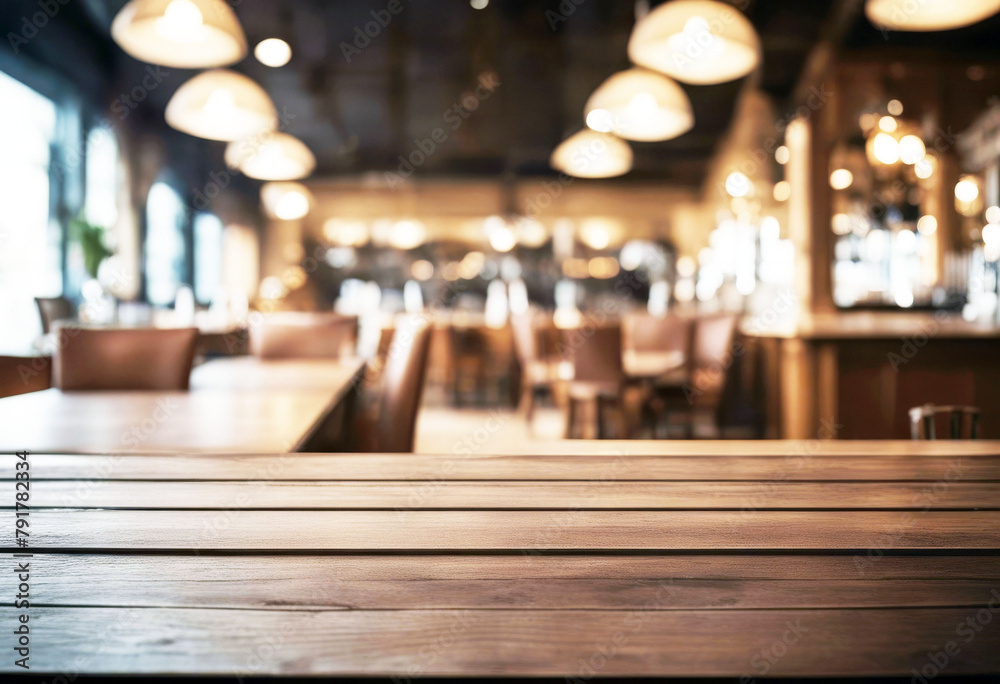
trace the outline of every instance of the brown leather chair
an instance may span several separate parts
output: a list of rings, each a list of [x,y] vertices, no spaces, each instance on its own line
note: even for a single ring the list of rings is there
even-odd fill
[[[53,385],[63,390],[187,390],[198,336],[197,328],[159,329],[93,329],[56,326],[57,344],[53,366]]]
[[[63,320],[72,319],[75,314],[73,305],[67,298],[61,296],[52,298],[44,298],[36,297],[35,302],[39,312],[43,334],[49,334],[54,328],[54,323]]]
[[[249,335],[251,353],[259,358],[268,359],[299,358],[336,358],[342,355],[345,346],[356,344],[358,333],[358,318],[351,316],[345,316],[331,312],[276,312],[264,316],[262,321],[250,327]]]
[[[607,438],[605,410],[609,408],[621,408],[625,378],[622,362],[622,334],[620,325],[604,325],[563,331],[562,343],[573,369],[573,379],[567,383],[567,397],[569,405],[569,413],[567,423],[567,437],[575,436],[575,429],[582,404],[591,404],[594,409],[596,439]],[[624,432],[623,421],[619,421],[619,433]]]
[[[22,394],[51,388],[51,357],[22,357],[0,356],[0,398]]]
[[[375,421],[374,448],[375,452],[394,453],[407,453],[413,451],[416,424],[424,383],[431,337],[431,327],[422,316],[401,317],[397,322],[393,340],[383,374],[381,391],[378,403],[378,414]]]
[[[975,407],[963,406],[942,406],[931,404],[927,404],[909,409],[909,414],[911,421],[911,439],[916,440],[938,440],[937,422],[944,416],[948,416],[948,429],[947,433],[952,440],[969,439],[977,439],[979,434],[979,409]]]
[[[639,352],[648,351],[658,352],[665,351],[676,351],[681,353],[687,358],[691,341],[692,327],[692,319],[673,315],[659,317],[646,313],[631,313],[623,316],[622,323],[623,349],[630,350]]]

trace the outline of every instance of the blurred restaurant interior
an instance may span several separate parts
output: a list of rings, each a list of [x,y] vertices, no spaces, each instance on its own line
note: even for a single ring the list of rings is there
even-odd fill
[[[996,580],[998,451],[987,446],[1000,432],[1000,208],[1000,0],[363,0],[3,0],[0,11],[0,452],[32,454],[39,506],[79,510],[51,545],[65,551],[102,530],[132,529],[126,510],[229,508],[222,498],[180,504],[166,481],[274,481],[390,481],[366,503],[313,501],[303,489],[305,509],[401,510],[384,496],[408,479],[432,481],[407,507],[438,510],[545,508],[598,516],[566,523],[614,537],[619,508],[638,516],[740,505],[620,493],[621,504],[514,487],[550,480],[755,480],[763,489],[824,484],[766,509],[811,510],[828,497],[849,510],[813,542],[834,557],[869,547],[846,530],[855,518],[914,506],[852,492],[850,480],[880,480],[890,488],[939,477],[919,459],[974,458],[975,497],[956,485],[935,505],[956,518],[896,537],[889,555],[974,548],[976,581]],[[852,635],[875,650],[863,658],[821,648],[745,672],[762,675],[922,676],[923,635],[884,639]],[[704,661],[656,659],[660,636],[700,629],[680,622],[645,633],[596,674],[739,676],[746,651],[691,647]],[[443,651],[415,675],[579,675],[576,654],[561,651],[521,663],[481,646],[474,655]],[[392,674],[414,663],[388,646],[390,627],[346,626],[380,640],[383,658],[314,662],[302,643],[255,674]],[[527,548],[414,518],[377,550],[451,547],[431,530],[480,552]],[[212,651],[189,671],[147,643],[141,661],[117,651],[108,672],[216,674]],[[951,611],[980,601],[927,590],[941,602],[845,603],[847,609],[872,609],[889,633],[905,619],[879,610]],[[755,534],[692,522],[692,548],[742,549]],[[954,657],[956,675],[999,671],[997,635]],[[788,452],[821,454],[801,471],[741,471],[754,460]],[[263,537],[245,548],[344,552],[353,539],[285,542]],[[198,548],[198,542],[158,536],[160,523],[111,549]],[[534,545],[574,550],[618,547],[556,527]],[[71,504],[54,490],[93,477],[107,480],[90,502]],[[265,477],[230,455],[299,454]],[[259,490],[243,519],[300,506]],[[660,470],[655,457],[699,456],[698,475]],[[451,480],[497,482],[498,493],[452,493]],[[645,457],[607,475],[587,458]],[[52,671],[73,654],[73,637],[59,636],[66,653],[35,656]],[[778,554],[804,546],[780,535],[754,548]],[[85,458],[123,459],[106,474],[91,476]],[[659,542],[623,534],[622,546],[663,553]],[[497,640],[536,622],[482,627]],[[523,524],[504,518],[484,525],[514,535]],[[923,578],[972,577],[959,570],[926,569]],[[783,597],[745,611],[800,607]],[[850,628],[817,625],[833,644]],[[753,621],[732,623],[742,634],[768,630]],[[156,482],[163,490],[129,490],[134,481]],[[343,529],[303,518],[305,528]],[[385,460],[344,461],[343,453]],[[847,466],[865,454],[873,465]]]

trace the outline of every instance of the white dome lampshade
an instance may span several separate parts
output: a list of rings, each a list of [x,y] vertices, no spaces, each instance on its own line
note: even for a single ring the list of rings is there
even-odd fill
[[[558,146],[551,155],[550,164],[553,168],[575,177],[584,178],[607,178],[623,175],[631,170],[633,162],[633,153],[628,144],[616,136],[587,129],[584,129],[569,137]]]
[[[270,182],[263,185],[261,189],[261,203],[267,215],[273,218],[284,220],[297,220],[305,217],[311,209],[313,201],[312,195],[306,186],[293,182]]]
[[[164,66],[180,68],[211,68],[229,65],[243,59],[247,52],[246,38],[236,15],[224,0],[130,0],[115,17],[111,29],[112,38],[126,53],[141,61]]]
[[[890,30],[923,32],[954,29],[974,24],[1000,12],[1000,0],[868,0],[865,8],[866,16],[877,28]]]
[[[316,162],[315,156],[305,144],[293,136],[280,132],[274,132],[266,135],[239,141],[230,142],[225,151],[225,161],[231,168],[238,169],[245,175],[251,178],[268,181],[280,181],[297,180],[309,176],[315,168]]]
[[[165,114],[167,123],[175,129],[195,136],[212,140],[231,141],[258,136],[274,130],[277,125],[277,111],[271,99],[263,89],[250,78],[229,70],[219,69],[199,74],[186,82],[176,91],[168,103]]]
[[[712,0],[674,0],[657,7],[635,25],[628,44],[628,56],[635,64],[666,74],[685,83],[703,85],[723,83],[743,77],[755,69],[759,63],[761,53],[759,37],[749,20],[732,6]]]
[[[585,104],[585,117],[589,127],[600,132],[611,132],[624,139],[647,142],[663,141],[678,137],[691,129],[694,123],[694,116],[689,98],[680,86],[670,78],[645,69],[635,68],[614,74],[598,87]]]

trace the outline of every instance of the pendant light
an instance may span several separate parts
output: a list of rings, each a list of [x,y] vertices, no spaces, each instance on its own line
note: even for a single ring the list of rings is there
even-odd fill
[[[112,23],[111,34],[116,43],[127,53],[140,61],[174,68],[211,68],[229,65],[241,60],[247,54],[247,44],[243,30],[234,12],[224,0],[131,0],[119,12]]]
[[[743,77],[755,69],[759,63],[761,51],[759,37],[749,20],[732,6],[712,0],[674,0],[656,8],[636,23],[628,44],[628,55],[635,64],[666,74],[682,82],[702,85],[723,83]]]
[[[258,84],[244,75],[229,70],[217,69],[199,74],[182,84],[169,101],[165,113],[167,123],[175,129],[195,136],[212,140],[231,141],[262,135],[275,129],[277,124],[277,111],[269,96]]]
[[[694,123],[694,116],[689,98],[680,86],[670,78],[645,69],[633,68],[613,75],[601,84],[588,100],[585,109],[585,118],[589,127],[600,132],[611,132],[624,139],[647,142],[663,141],[678,137],[691,129]]]
[[[263,185],[260,192],[262,205],[267,215],[280,220],[297,220],[305,217],[312,208],[313,198],[307,187],[299,183],[291,182],[270,182]]]
[[[232,168],[237,169],[250,178],[269,181],[285,181],[302,179],[311,174],[317,164],[314,155],[303,142],[291,135],[281,132],[272,132],[265,135],[229,143],[225,152],[226,163]]]
[[[867,0],[865,11],[868,20],[879,29],[922,32],[954,29],[974,24],[1000,12],[1000,0]]]
[[[550,166],[571,176],[582,178],[608,178],[622,175],[632,170],[633,154],[628,144],[616,136],[588,129],[584,129],[569,137],[556,148],[550,157]]]

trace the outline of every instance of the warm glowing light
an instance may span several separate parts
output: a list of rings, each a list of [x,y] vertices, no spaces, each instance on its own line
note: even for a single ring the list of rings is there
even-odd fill
[[[569,258],[564,261],[562,265],[562,272],[566,277],[574,279],[585,279],[590,277],[589,262],[587,259],[577,258]]]
[[[780,181],[774,185],[773,192],[773,198],[778,202],[785,202],[791,197],[791,184],[787,181]]]
[[[780,224],[778,220],[771,216],[766,216],[761,221],[759,228],[759,237],[762,242],[777,241],[780,237]]]
[[[224,0],[130,0],[115,17],[111,29],[112,38],[127,53],[138,60],[167,67],[188,68],[211,68],[230,65],[242,59],[247,51],[246,39],[236,15]]]
[[[536,248],[544,244],[548,238],[547,232],[544,226],[539,221],[531,219],[521,219],[518,224],[520,236],[520,243],[527,247]]]
[[[934,169],[934,165],[931,159],[927,155],[914,164],[914,174],[920,179],[924,180],[928,179],[933,175]]]
[[[361,221],[333,218],[326,221],[323,226],[323,233],[327,240],[339,246],[348,247],[361,247],[368,243],[371,237],[369,227],[365,222]]]
[[[261,281],[258,292],[262,299],[273,300],[281,299],[288,294],[288,290],[280,278],[276,276],[268,276]]]
[[[740,172],[732,172],[727,177],[725,181],[725,190],[731,197],[738,198],[746,197],[750,193],[751,185],[749,178],[744,174]]]
[[[899,156],[901,161],[906,164],[912,165],[923,159],[926,153],[926,148],[924,143],[918,136],[912,135],[907,135],[902,137],[899,143]]]
[[[495,251],[503,253],[511,251],[517,244],[517,237],[513,230],[507,225],[503,224],[495,228],[490,231],[488,237],[490,245]]]
[[[729,5],[711,0],[675,0],[658,6],[636,23],[628,44],[628,54],[633,63],[664,73],[683,82],[695,84],[717,84],[741,78],[755,69],[760,61],[760,42],[754,27],[744,15]]]
[[[585,129],[569,137],[558,146],[551,155],[550,164],[553,168],[575,177],[584,178],[605,178],[623,175],[632,169],[633,153],[628,144],[616,136]]]
[[[987,246],[995,248],[1000,246],[1000,224],[994,224],[992,223],[985,226],[982,231],[982,237],[984,242]]]
[[[894,99],[889,101],[887,108],[888,113],[893,116],[899,116],[903,114],[904,108],[902,103],[898,99]]]
[[[276,181],[301,179],[311,174],[316,164],[315,157],[306,145],[293,136],[279,132],[270,132],[262,136],[241,141],[228,143],[225,153],[225,160],[230,167],[239,169],[243,174],[251,178]]]
[[[790,151],[788,147],[784,145],[777,147],[774,153],[775,159],[778,164],[783,165],[787,164],[790,159]]]
[[[426,230],[423,224],[417,221],[409,220],[402,220],[393,224],[390,230],[388,238],[388,243],[393,247],[403,250],[407,250],[417,248],[425,242],[426,238]]]
[[[617,276],[620,271],[619,261],[612,257],[597,257],[590,260],[588,264],[588,272],[591,277],[598,279],[609,279]]]
[[[936,217],[931,215],[925,215],[920,217],[917,223],[917,229],[920,234],[925,235],[932,235],[936,232],[938,225]]]
[[[284,270],[280,279],[289,290],[294,290],[303,286],[307,280],[307,275],[304,269],[299,266],[292,266]]]
[[[611,237],[609,229],[601,223],[596,221],[585,221],[580,230],[580,240],[587,246],[595,250],[601,250],[607,248],[610,243]]]
[[[252,80],[243,75],[229,70],[218,69],[199,74],[182,84],[171,98],[166,107],[165,117],[168,124],[176,129],[194,136],[212,140],[233,141],[265,135],[277,127],[277,112],[273,103],[265,91]]]
[[[694,123],[693,111],[687,95],[677,83],[668,77],[645,69],[633,68],[612,75],[597,88],[588,100],[585,107],[585,116],[588,126],[600,132],[611,132],[627,140],[651,142],[668,140],[677,137],[690,130]]]
[[[476,251],[467,253],[458,266],[458,273],[460,277],[467,280],[471,280],[480,274],[486,262],[486,257],[482,252]]]
[[[307,188],[299,183],[281,182],[272,182],[264,185],[261,189],[261,199],[265,210],[271,217],[283,220],[295,220],[303,218],[309,213],[311,206],[311,197]]]
[[[257,44],[254,51],[254,55],[258,61],[267,66],[275,68],[281,67],[287,64],[290,60],[292,56],[292,50],[288,43],[283,40],[276,38],[268,38]]]
[[[833,215],[831,224],[833,232],[838,235],[848,235],[852,230],[852,220],[847,214],[841,213]]]
[[[868,0],[865,9],[869,21],[880,29],[902,31],[936,31],[953,29],[971,25],[1000,12],[1000,0]]]
[[[424,260],[416,260],[411,266],[411,274],[414,279],[421,281],[425,281],[430,280],[433,276],[435,271],[434,266],[430,261]]]
[[[854,178],[853,174],[850,170],[841,168],[836,170],[831,173],[829,181],[832,188],[836,190],[843,190],[849,188],[853,183]]]
[[[899,145],[895,138],[887,133],[881,132],[876,135],[873,140],[873,153],[877,161],[883,164],[888,165],[896,164],[899,160]]]
[[[955,196],[957,200],[967,203],[971,203],[977,200],[979,196],[979,186],[976,180],[969,176],[965,176],[955,185]]]
[[[891,116],[884,116],[879,119],[878,125],[881,130],[888,133],[895,132],[898,127],[898,122]]]
[[[480,10],[484,9],[488,6],[489,0],[470,0],[470,5],[473,9]]]
[[[985,217],[988,223],[995,224],[1000,224],[1000,206],[991,206],[986,209],[985,213]]]

